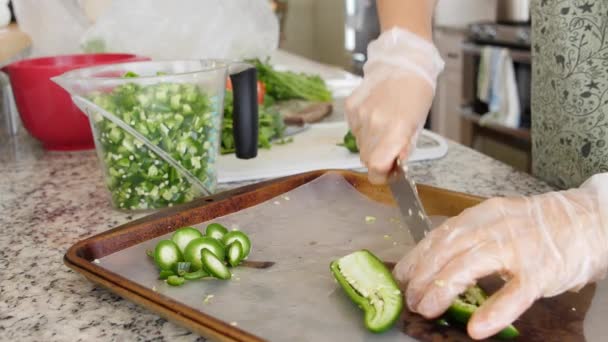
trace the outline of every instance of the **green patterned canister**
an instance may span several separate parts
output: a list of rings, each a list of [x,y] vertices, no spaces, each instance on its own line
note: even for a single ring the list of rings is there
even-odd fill
[[[532,42],[532,137],[533,171],[536,176],[555,186],[562,188],[577,187],[594,173],[608,172],[608,0],[534,0],[532,8],[532,23],[533,31]]]

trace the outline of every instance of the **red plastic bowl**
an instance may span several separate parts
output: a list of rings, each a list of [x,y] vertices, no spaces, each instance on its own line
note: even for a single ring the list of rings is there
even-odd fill
[[[94,142],[88,118],[73,103],[68,93],[49,79],[70,70],[97,65],[125,62],[150,60],[149,58],[128,54],[79,54],[28,59],[19,61],[2,68],[9,76],[17,108],[24,126],[31,135],[42,142],[44,147],[49,150],[78,150],[94,148]]]

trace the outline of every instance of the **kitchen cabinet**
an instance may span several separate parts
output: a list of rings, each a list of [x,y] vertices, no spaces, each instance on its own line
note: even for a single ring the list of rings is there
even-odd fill
[[[465,33],[459,29],[440,28],[435,29],[435,43],[440,53],[446,64],[444,71],[440,76],[437,83],[436,92],[431,112],[431,130],[458,142],[462,142],[462,121],[460,115],[460,110],[462,102],[463,76],[463,55],[461,46],[465,38]]]

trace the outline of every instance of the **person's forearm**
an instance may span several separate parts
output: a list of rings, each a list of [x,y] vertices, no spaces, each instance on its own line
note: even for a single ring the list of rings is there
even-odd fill
[[[394,27],[400,27],[408,30],[430,41],[432,40],[432,19],[435,6],[437,0],[377,0],[377,6],[382,32],[389,30]]]

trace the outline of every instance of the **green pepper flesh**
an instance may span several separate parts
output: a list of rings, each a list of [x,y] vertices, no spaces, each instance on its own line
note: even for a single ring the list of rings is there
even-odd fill
[[[184,260],[191,263],[191,270],[194,271],[200,270],[203,266],[201,258],[201,252],[204,248],[208,250],[215,255],[218,259],[223,260],[225,259],[225,250],[222,244],[216,240],[209,237],[203,237],[192,240],[188,245],[184,253]]]
[[[186,273],[183,276],[184,279],[189,280],[196,280],[209,276],[209,275],[204,269],[200,269],[200,270],[192,272]]]
[[[391,273],[379,259],[367,250],[360,250],[339,259],[331,263],[330,268],[335,278],[347,294],[365,313],[364,322],[368,330],[378,333],[388,330],[400,316],[403,308],[403,296]]]
[[[355,137],[350,130],[345,134],[345,135],[343,139],[343,146],[347,148],[350,152],[354,153],[358,153],[359,151],[357,144],[356,138]]]
[[[159,273],[159,279],[166,279],[170,276],[175,275],[175,273],[173,271],[169,270],[161,270]]]
[[[242,260],[243,253],[243,249],[241,244],[239,241],[235,241],[229,246],[227,246],[228,250],[227,251],[228,260],[229,264],[233,267],[236,267]]]
[[[206,227],[205,234],[206,236],[210,237],[219,241],[222,241],[222,239],[228,232],[228,231],[225,227],[220,224],[216,223],[211,223]]]
[[[206,92],[196,84],[165,82],[154,84],[143,84],[132,82],[119,85],[108,92],[93,92],[87,96],[92,102],[138,132],[150,142],[167,153],[180,165],[208,189],[213,190],[216,184],[215,163],[219,143],[221,123],[220,105],[218,97]],[[147,146],[143,141],[129,133],[113,122],[92,111],[92,124],[96,137],[96,142],[105,171],[107,186],[112,195],[112,201],[117,208],[125,210],[141,210],[157,208],[188,202],[202,194],[198,185],[192,184],[186,177]],[[128,73],[126,77],[138,77],[136,73]]]
[[[476,310],[487,300],[488,296],[479,286],[475,285],[467,289],[463,294],[459,295],[448,309],[446,313],[448,318],[452,320],[466,325]],[[519,336],[519,331],[512,324],[497,333],[496,337],[504,339],[511,339]]]
[[[245,259],[249,255],[251,248],[251,242],[249,238],[246,234],[241,231],[233,230],[224,235],[222,240],[225,246],[230,246],[233,242],[237,241],[241,244],[242,252],[241,259]]]
[[[214,277],[219,279],[226,280],[230,279],[232,275],[230,271],[218,257],[207,249],[203,249],[201,252],[201,256],[204,270]]]
[[[191,241],[197,238],[203,237],[203,234],[198,230],[192,227],[186,227],[176,230],[172,235],[171,240],[175,242],[179,247],[181,252],[184,253],[187,246]]]
[[[162,240],[156,245],[154,253],[154,259],[157,266],[162,270],[169,270],[173,271],[178,262],[183,261],[183,257],[181,252],[176,244],[171,240]]]
[[[166,281],[168,285],[173,286],[180,286],[184,284],[185,280],[183,277],[172,275],[173,276],[169,276]]]

